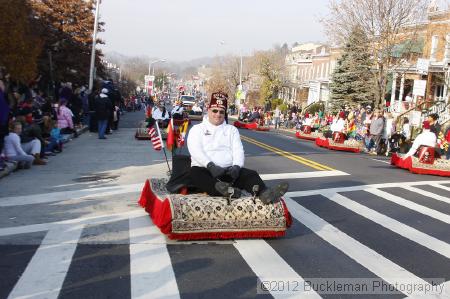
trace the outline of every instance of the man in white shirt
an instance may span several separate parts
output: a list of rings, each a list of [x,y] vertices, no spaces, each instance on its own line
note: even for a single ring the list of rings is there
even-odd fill
[[[191,166],[190,176],[193,183],[200,192],[205,192],[212,196],[228,196],[232,187],[232,198],[240,198],[241,190],[243,189],[250,193],[256,193],[264,204],[268,204],[277,200],[288,190],[288,184],[284,182],[273,188],[268,188],[264,183],[256,171],[244,168],[244,151],[240,138],[239,131],[233,126],[225,123],[225,114],[228,96],[220,91],[212,94],[208,110],[208,117],[203,122],[192,127],[189,133],[187,143],[189,152],[191,156]]]
[[[333,132],[343,132],[345,127],[345,113],[346,112],[342,111],[338,114],[337,119],[334,120],[330,127],[330,130]]]
[[[171,113],[173,119],[182,119],[183,117],[183,113],[184,109],[182,105],[180,100],[176,100],[178,101],[175,101],[175,105],[172,110]]]
[[[404,158],[408,158],[406,157],[412,156],[416,153],[420,146],[428,146],[433,148],[437,145],[436,144],[437,139],[435,134],[434,133],[430,131],[431,126],[429,121],[424,121],[423,124],[423,130],[415,139],[410,150],[402,157]]]
[[[164,106],[164,102],[158,102],[158,103],[153,109],[152,114],[152,118],[159,122],[160,126],[164,128],[168,126],[169,121],[170,117],[169,113]]]

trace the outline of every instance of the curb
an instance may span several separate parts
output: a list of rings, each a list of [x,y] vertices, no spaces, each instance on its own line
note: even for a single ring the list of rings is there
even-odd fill
[[[13,161],[5,161],[5,163],[6,167],[2,170],[0,172],[0,179],[4,177],[17,170],[18,166],[18,163]],[[80,135],[87,131],[88,131],[89,127],[87,126],[83,126],[83,127],[76,130],[77,134]],[[71,134],[71,139],[75,138],[74,137],[74,134]]]

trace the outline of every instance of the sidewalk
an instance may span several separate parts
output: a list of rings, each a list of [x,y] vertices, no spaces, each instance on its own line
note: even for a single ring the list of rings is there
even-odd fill
[[[6,167],[2,170],[0,170],[0,179],[4,177],[17,170],[18,166],[18,163],[13,161],[5,161]],[[87,131],[88,131],[89,127],[88,126],[84,126],[81,128],[77,129],[77,134],[80,135]],[[72,134],[70,138],[71,139],[75,138],[74,137],[74,134]]]

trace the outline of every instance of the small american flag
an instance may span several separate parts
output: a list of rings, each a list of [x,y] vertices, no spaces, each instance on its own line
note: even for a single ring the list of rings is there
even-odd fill
[[[158,134],[159,132],[153,127],[152,127],[149,129],[149,133],[153,147],[154,149],[158,151],[162,149],[162,143],[160,135]]]

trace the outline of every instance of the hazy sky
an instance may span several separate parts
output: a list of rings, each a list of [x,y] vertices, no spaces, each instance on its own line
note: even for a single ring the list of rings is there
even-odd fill
[[[290,45],[294,42],[325,41],[326,39],[323,28],[317,19],[327,14],[328,0],[178,0],[102,0],[100,11],[100,20],[105,22],[105,31],[99,35],[107,43],[103,47],[104,51],[115,51],[129,56],[144,55],[178,61],[188,60],[201,57],[226,54],[230,53],[237,54],[241,51],[245,54],[250,54],[254,50],[271,48],[274,44],[286,42]],[[225,40],[225,44],[220,43]]]

